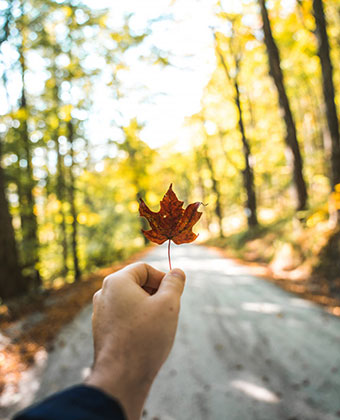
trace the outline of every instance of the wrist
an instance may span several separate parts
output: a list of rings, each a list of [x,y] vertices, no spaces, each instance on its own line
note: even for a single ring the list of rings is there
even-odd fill
[[[131,369],[125,369],[121,366],[117,366],[117,369],[111,367],[108,370],[107,365],[103,369],[96,364],[89,376],[85,381],[85,384],[96,387],[115,399],[121,404],[127,416],[127,420],[139,420],[141,416],[142,410],[147,396],[151,386],[151,382],[145,381],[136,382],[135,380],[131,380]]]

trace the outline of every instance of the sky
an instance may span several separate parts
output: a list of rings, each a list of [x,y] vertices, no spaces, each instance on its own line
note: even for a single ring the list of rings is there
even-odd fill
[[[218,26],[214,12],[215,0],[83,0],[91,8],[108,8],[110,12],[109,24],[114,28],[120,28],[126,14],[133,14],[130,23],[135,33],[140,33],[147,28],[150,20],[163,16],[172,16],[172,19],[166,19],[152,25],[152,33],[144,42],[147,56],[149,47],[153,45],[162,50],[169,52],[172,66],[153,65],[138,58],[133,48],[127,52],[128,71],[119,71],[118,76],[128,94],[120,100],[118,109],[112,98],[112,92],[103,79],[96,82],[93,100],[94,105],[87,126],[89,139],[93,146],[93,156],[97,161],[107,154],[107,139],[118,140],[120,133],[113,121],[121,126],[122,120],[116,114],[120,114],[125,122],[135,117],[146,125],[141,134],[142,139],[155,149],[171,142],[177,150],[186,150],[187,146],[186,130],[181,129],[185,118],[199,111],[202,93],[216,65],[211,27]],[[242,4],[241,0],[220,0],[225,11],[241,12]],[[39,71],[27,83],[38,91],[43,89],[45,80]],[[14,73],[11,88],[13,98],[19,96],[14,92],[20,88],[20,75]],[[34,63],[38,69],[42,67],[38,54],[35,54]],[[6,101],[0,101],[0,113],[6,113]],[[9,58],[14,52],[9,50],[6,54]],[[285,0],[286,5],[296,0]]]
[[[153,65],[149,62],[140,60],[135,49],[128,50],[127,55],[128,71],[119,71],[118,76],[128,94],[119,100],[118,108],[112,97],[112,89],[108,88],[104,78],[97,80],[94,90],[93,105],[87,125],[87,135],[92,145],[92,159],[99,161],[108,153],[107,140],[118,140],[121,133],[116,126],[128,123],[129,119],[136,118],[145,125],[140,137],[154,149],[170,143],[178,150],[185,150],[189,147],[186,132],[182,128],[185,118],[199,111],[202,93],[216,65],[211,27],[217,25],[214,10],[215,0],[82,0],[91,8],[108,8],[110,12],[109,24],[113,29],[121,27],[126,14],[133,14],[129,24],[137,34],[143,32],[148,27],[150,20],[165,16],[172,17],[152,24],[152,32],[143,43],[146,56],[152,45],[170,54],[170,66]],[[48,74],[43,74],[41,70],[44,66],[43,59],[38,53],[31,53],[29,65],[34,70],[25,77],[32,92],[42,91]],[[9,90],[13,99],[17,98],[20,90],[20,73],[12,72],[12,78],[9,82]],[[241,4],[239,0],[222,0],[224,10],[239,11]],[[0,113],[5,114],[8,106],[7,101],[0,101]],[[8,60],[15,51],[10,48],[6,53]],[[0,91],[1,97],[5,93]],[[73,92],[67,94],[72,96]]]
[[[124,85],[130,90],[127,98],[120,101],[119,110],[125,117],[130,118],[136,117],[141,121],[145,121],[145,127],[142,133],[142,139],[152,147],[159,147],[169,142],[174,142],[179,149],[184,147],[185,139],[181,135],[181,126],[185,118],[200,110],[200,101],[204,87],[208,82],[215,65],[215,58],[212,46],[212,38],[210,26],[214,23],[213,8],[213,0],[178,0],[174,2],[170,0],[96,0],[95,4],[99,7],[110,7],[113,24],[119,26],[125,13],[134,13],[131,23],[134,30],[138,31],[146,27],[149,20],[162,15],[173,15],[173,20],[166,20],[153,25],[153,32],[147,42],[155,45],[162,50],[169,51],[171,55],[171,62],[175,65],[166,67],[149,64],[136,59],[133,54],[129,57],[130,71],[122,73],[119,77],[124,81]],[[107,90],[104,85],[96,88],[94,115],[89,126],[90,136],[99,147],[105,140],[109,131],[114,138],[116,131],[110,126],[112,119],[112,108]],[[93,6],[94,0],[88,0],[87,5]],[[137,89],[141,85],[145,86],[145,90]]]

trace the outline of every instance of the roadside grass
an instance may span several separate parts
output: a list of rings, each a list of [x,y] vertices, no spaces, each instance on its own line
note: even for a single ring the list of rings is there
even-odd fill
[[[327,307],[329,311],[335,315],[340,317],[340,231],[332,228],[327,220],[320,220],[315,223],[307,223],[314,214],[310,211],[311,217],[307,212],[302,220],[292,216],[281,219],[269,224],[259,226],[253,229],[246,229],[224,237],[212,238],[206,241],[203,245],[215,247],[223,251],[224,255],[249,266],[253,273],[264,277],[289,291]]]

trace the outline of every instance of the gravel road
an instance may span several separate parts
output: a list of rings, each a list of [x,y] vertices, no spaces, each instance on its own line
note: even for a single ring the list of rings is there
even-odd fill
[[[204,247],[192,245],[173,246],[172,258],[174,266],[182,267],[187,272],[187,283],[183,298],[178,332],[172,353],[155,381],[145,407],[143,419],[152,420],[333,420],[340,419],[340,320],[316,305],[288,293],[266,281],[248,274],[246,268],[235,263]],[[49,354],[42,353],[37,355],[36,366],[25,374],[21,382],[19,394],[2,396],[2,419],[8,419],[13,412],[58,390],[82,380],[89,370],[92,356],[91,325],[91,306],[87,306],[61,333],[55,341],[54,348]],[[162,270],[167,270],[167,254],[165,246],[153,248],[144,260]]]

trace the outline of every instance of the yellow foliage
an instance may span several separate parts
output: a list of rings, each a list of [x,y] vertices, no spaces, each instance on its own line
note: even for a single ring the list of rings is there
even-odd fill
[[[134,246],[138,248],[138,247],[142,247],[144,245],[144,241],[142,237],[138,237],[134,239],[133,242]]]
[[[124,205],[120,204],[117,204],[114,209],[116,211],[114,212],[120,214],[124,212]]]
[[[331,197],[334,202],[335,208],[338,210],[340,210],[340,191],[336,191],[331,194]]]
[[[159,196],[153,192],[152,191],[148,191],[146,194],[146,200],[151,206],[159,204]]]
[[[51,78],[47,80],[45,85],[47,89],[51,89],[55,87],[56,83],[56,79],[55,78]]]
[[[108,15],[104,15],[99,18],[98,23],[101,28],[106,28],[107,26]]]
[[[319,223],[323,221],[327,218],[327,214],[322,210],[318,210],[318,211],[314,213],[307,219],[306,224],[307,227],[313,227],[317,225]]]
[[[79,213],[77,217],[77,222],[80,224],[86,224],[87,220],[87,214],[85,213]]]
[[[57,214],[55,217],[55,222],[58,224],[62,223],[62,221],[63,219],[61,214]]]
[[[25,108],[21,108],[14,112],[13,114],[13,118],[16,119],[21,120],[25,120],[27,119],[29,115],[27,110]]]
[[[66,17],[70,17],[72,14],[72,8],[68,6],[64,6],[60,9],[62,10]]]
[[[42,243],[47,243],[55,239],[54,226],[52,223],[47,223],[44,227],[42,231],[40,231],[40,239]]]
[[[82,212],[78,214],[77,218],[77,222],[82,225],[91,226],[98,224],[100,221],[100,217],[98,214],[94,213],[88,213]]]
[[[56,200],[54,200],[49,203],[47,207],[47,211],[49,211],[53,213],[55,213],[59,211],[61,207],[61,205],[60,201]]]
[[[66,216],[66,223],[68,224],[72,224],[74,219],[73,218],[71,215],[67,215],[69,216]]]
[[[61,107],[59,111],[59,116],[63,121],[67,122],[71,120],[71,114],[73,107],[71,104],[69,104]]]
[[[70,209],[70,203],[66,202],[65,201],[62,205],[63,210],[65,211],[63,212],[68,212]]]
[[[130,212],[135,213],[138,211],[139,207],[139,205],[137,201],[132,201],[128,204],[128,208]]]
[[[99,223],[101,219],[99,214],[94,213],[90,213],[88,216],[87,220],[87,224],[88,226],[92,226],[97,224]]]
[[[56,115],[52,114],[50,114],[46,119],[47,122],[51,129],[54,130],[58,127],[59,123],[59,120]]]

